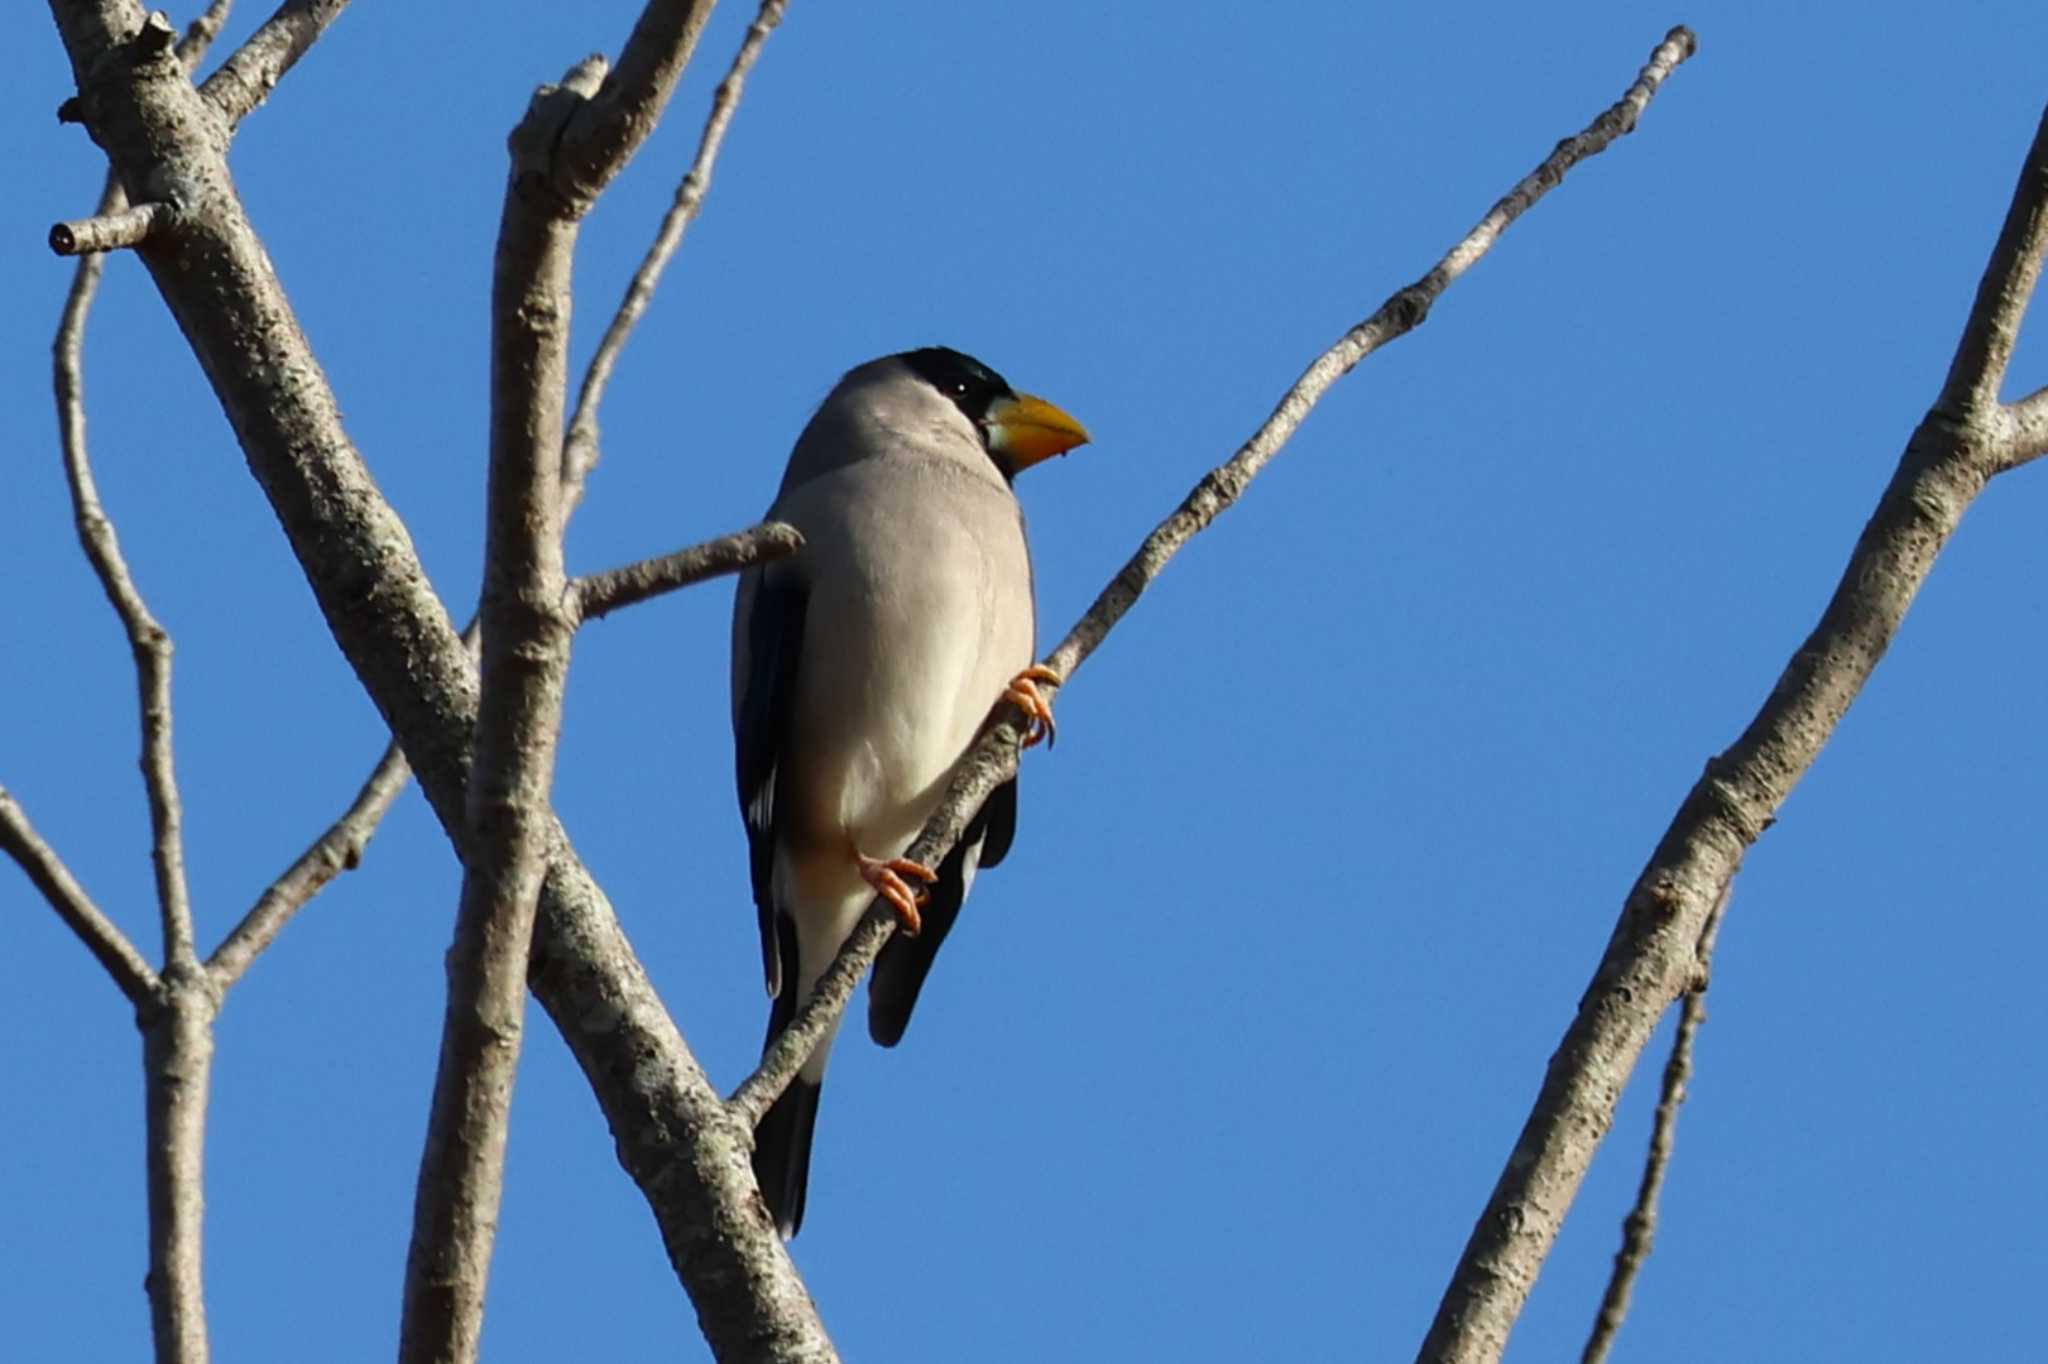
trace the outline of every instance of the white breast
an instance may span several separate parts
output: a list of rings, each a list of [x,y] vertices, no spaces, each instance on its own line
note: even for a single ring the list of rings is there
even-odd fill
[[[1030,663],[1033,644],[1030,571],[1020,518],[1006,486],[962,476],[951,466],[924,461],[893,460],[848,466],[795,489],[778,510],[807,535],[806,556],[835,570],[812,578],[789,753],[794,762],[783,787],[798,840],[810,845],[848,840],[869,857],[892,858],[908,846],[934,808],[956,761],[974,737],[1009,679]]]

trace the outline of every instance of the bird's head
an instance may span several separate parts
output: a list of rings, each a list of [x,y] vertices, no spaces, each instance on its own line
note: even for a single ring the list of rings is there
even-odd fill
[[[1090,441],[1089,433],[1077,420],[1046,399],[1015,392],[1001,375],[966,354],[946,347],[928,347],[902,354],[902,362],[957,406],[980,435],[985,450],[1006,480],[1012,480],[1024,469]]]

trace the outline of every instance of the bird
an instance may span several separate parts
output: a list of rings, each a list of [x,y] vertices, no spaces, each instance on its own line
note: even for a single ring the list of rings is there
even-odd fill
[[[1008,700],[1031,716],[1026,745],[1052,736],[1052,711],[1039,685],[1060,678],[1035,664],[1034,574],[1013,481],[1023,470],[1089,441],[1082,424],[1049,401],[1015,391],[999,373],[960,351],[936,345],[882,357],[849,370],[823,400],[796,442],[767,518],[795,526],[804,542],[793,556],[745,571],[734,596],[732,684],[736,776],[771,1010],[763,1053],[790,1022],[878,893],[901,922],[878,956],[869,986],[869,1035],[885,1048],[900,1041],[934,957],[953,925],[977,869],[998,864],[1010,849],[1018,815],[1015,777],[995,791],[936,869],[902,856],[941,800],[957,762]],[[784,1240],[801,1228],[821,1088],[837,1022],[757,1125],[752,1163],[766,1206]]]

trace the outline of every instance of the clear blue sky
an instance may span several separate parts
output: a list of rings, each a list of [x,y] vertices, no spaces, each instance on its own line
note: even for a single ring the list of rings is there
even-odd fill
[[[1737,734],[1816,615],[1946,361],[2044,100],[2048,13],[2036,3],[1916,6],[1533,6],[795,5],[755,76],[710,201],[612,390],[604,462],[572,531],[572,565],[597,569],[747,524],[766,506],[794,433],[839,372],[876,353],[952,343],[1083,417],[1097,443],[1025,478],[1045,639],[1060,635],[1156,519],[1251,430],[1310,356],[1436,259],[1535,160],[1619,93],[1670,22],[1694,24],[1703,45],[1629,137],[1526,217],[1413,335],[1347,379],[1240,507],[1194,545],[1061,697],[1062,744],[1028,757],[1017,851],[979,884],[901,1049],[841,1045],[826,1096],[800,1264],[849,1358],[906,1361],[1403,1359],[1413,1351],[1635,874],[1703,762]],[[2011,1358],[2045,1268],[2043,874],[2046,468],[1999,480],[1963,524],[1882,669],[1738,882],[1656,1249],[1621,1347],[1658,1360]],[[515,19],[437,5],[358,5],[243,129],[233,156],[241,188],[366,456],[458,612],[479,581],[487,282],[508,130],[535,85],[624,35],[633,5],[521,6]],[[209,1152],[209,1303],[220,1360],[363,1361],[390,1352],[458,869],[417,795],[407,795],[368,855],[263,957],[222,1015]],[[197,369],[135,261],[115,260],[88,344],[93,453],[139,581],[178,643],[178,748],[201,933],[209,946],[356,788],[381,740]],[[0,315],[5,512],[0,524],[0,773],[100,901],[155,954],[132,685],[122,639],[72,539],[47,395],[47,345],[72,268],[43,250],[46,226],[91,205],[102,161],[82,131],[55,122],[68,71],[46,16],[32,8],[1,59],[10,304]],[[703,1063],[724,1086],[746,1073],[765,1017],[726,722],[728,584],[641,607],[589,629],[575,656],[558,805]],[[0,868],[0,1081],[10,1099],[0,1151],[0,1313],[13,1359],[136,1360],[147,1352],[139,1046],[121,998],[12,868]],[[567,1052],[537,1010],[519,1088],[485,1354],[495,1362],[706,1357],[647,1213]],[[1582,1340],[1641,1163],[1661,1036],[1523,1318],[1510,1358],[1558,1360]],[[669,121],[587,225],[577,328],[586,355],[692,150],[711,87],[753,10],[722,6]],[[2022,345],[2014,391],[2048,382],[2048,347]]]

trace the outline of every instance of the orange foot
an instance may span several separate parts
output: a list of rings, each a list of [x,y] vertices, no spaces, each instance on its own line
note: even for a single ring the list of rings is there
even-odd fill
[[[911,876],[928,884],[937,882],[938,874],[925,865],[906,858],[899,858],[883,861],[855,852],[862,878],[887,900],[896,913],[906,935],[915,936],[921,931],[921,918],[917,905],[930,897],[927,891],[912,888],[904,878]]]
[[[1007,686],[1002,698],[1023,709],[1031,719],[1022,745],[1027,749],[1043,739],[1050,747],[1056,740],[1056,727],[1050,703],[1038,687],[1038,683],[1060,684],[1063,680],[1060,674],[1042,664],[1034,664],[1018,674]]]

